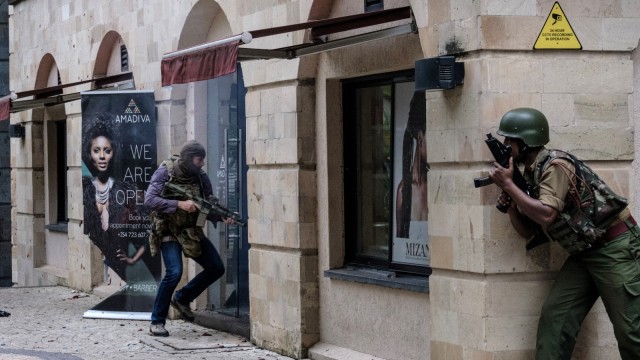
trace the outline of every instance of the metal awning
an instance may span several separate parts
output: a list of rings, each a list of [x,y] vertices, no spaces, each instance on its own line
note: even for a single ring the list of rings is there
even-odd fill
[[[95,89],[99,89],[118,83],[132,80],[134,75],[130,72],[107,76],[54,86],[31,90],[13,93],[0,99],[0,121],[8,118],[9,112],[12,113],[61,104],[80,99],[80,92],[67,94],[63,94],[63,89],[74,86],[90,83],[94,83]],[[3,118],[2,108],[7,106],[9,104],[9,110]],[[16,100],[22,98],[31,97],[32,95],[33,99],[17,101]]]
[[[322,20],[312,20],[307,22],[245,32],[238,35],[165,54],[162,58],[162,86],[168,86],[174,84],[205,80],[235,72],[235,62],[259,59],[292,59],[370,41],[417,32],[417,28],[410,6]],[[268,49],[246,48],[239,46],[250,43],[252,39],[281,34],[300,30],[309,30],[309,42],[278,49]],[[411,20],[405,24],[389,28],[330,41],[326,41],[326,35],[401,20]]]

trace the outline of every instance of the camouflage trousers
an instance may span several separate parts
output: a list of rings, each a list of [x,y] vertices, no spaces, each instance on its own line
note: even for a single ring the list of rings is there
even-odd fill
[[[571,359],[577,336],[583,321],[598,298],[601,297],[614,330],[622,360],[640,359],[640,227],[632,226],[629,230],[599,248],[582,252],[569,257],[559,272],[554,284],[543,306],[537,333],[536,360]]]

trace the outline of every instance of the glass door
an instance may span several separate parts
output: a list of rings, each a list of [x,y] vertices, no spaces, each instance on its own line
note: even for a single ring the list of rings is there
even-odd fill
[[[246,220],[247,212],[246,175],[248,170],[244,151],[246,123],[245,112],[245,92],[240,65],[238,63],[237,72],[207,81],[207,139],[208,146],[207,167],[212,183],[215,195],[219,198],[220,204],[239,214]],[[208,229],[209,238],[218,250],[226,268],[225,275],[208,289],[209,295],[209,308],[227,315],[249,319],[248,268],[248,243],[247,228],[236,225],[227,225],[220,223],[215,226],[209,222]]]

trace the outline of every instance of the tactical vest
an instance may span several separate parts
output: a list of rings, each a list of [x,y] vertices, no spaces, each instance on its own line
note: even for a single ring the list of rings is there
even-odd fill
[[[202,227],[196,225],[199,212],[190,213],[178,208],[175,213],[169,214],[158,214],[154,212],[151,217],[152,221],[152,231],[159,240],[168,235],[175,237],[182,247],[185,256],[192,258],[198,257],[201,253],[200,242],[205,236]],[[194,195],[201,196],[201,188],[200,184],[188,184],[180,183],[175,176],[174,167],[174,163],[179,157],[175,155],[168,159],[162,162],[161,167],[163,165],[167,167],[169,178],[168,183],[173,183],[179,185],[186,190],[187,193]],[[166,185],[162,195],[163,198],[175,200],[186,200],[186,197],[170,193],[166,191]]]
[[[564,207],[554,222],[547,229],[547,234],[561,245],[571,254],[575,254],[601,244],[601,240],[608,227],[627,206],[628,201],[614,192],[585,164],[572,155],[564,151],[543,149],[544,153],[540,154],[543,158],[533,171],[534,197],[539,198],[539,185],[542,174],[550,165],[552,161],[559,158],[567,160],[574,165],[575,184],[573,184],[566,198]]]

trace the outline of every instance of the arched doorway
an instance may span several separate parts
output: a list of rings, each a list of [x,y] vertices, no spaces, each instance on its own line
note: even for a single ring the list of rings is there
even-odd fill
[[[190,84],[186,102],[187,124],[193,125],[193,137],[207,147],[207,170],[213,186],[214,192],[221,204],[238,213],[245,219],[247,206],[246,181],[247,168],[244,154],[246,134],[245,104],[244,100],[246,91],[239,63],[236,72],[225,76]],[[240,318],[248,323],[249,315],[248,272],[248,236],[246,227],[218,225],[208,224],[207,235],[219,252],[225,264],[226,274],[208,289],[206,307],[224,315]],[[195,5],[186,19],[184,28],[179,41],[178,50],[226,37],[232,35],[231,26],[222,8],[214,0],[202,0]]]
[[[44,140],[41,144],[42,148],[33,148],[34,152],[43,154],[43,177],[41,181],[34,181],[33,185],[34,193],[44,195],[44,238],[36,237],[33,250],[34,255],[33,266],[54,283],[59,283],[68,277],[68,251],[69,245],[68,226],[67,147],[67,115],[63,104],[59,104],[41,109],[33,110],[32,115],[33,127],[41,124]],[[47,54],[41,59],[36,78],[35,89],[60,85],[61,81],[58,66],[52,54]],[[37,190],[39,187],[45,191]]]

